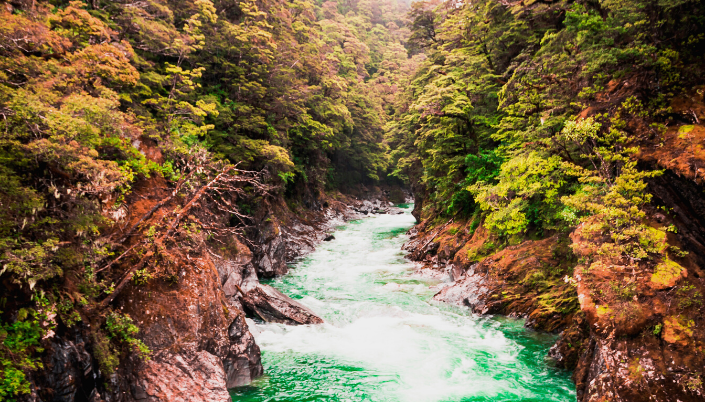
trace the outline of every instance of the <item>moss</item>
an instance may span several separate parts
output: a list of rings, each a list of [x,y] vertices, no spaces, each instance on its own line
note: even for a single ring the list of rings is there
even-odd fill
[[[703,304],[702,300],[702,296],[701,291],[697,290],[695,286],[691,284],[686,284],[679,287],[676,293],[678,297],[678,307],[682,310],[684,310],[694,306],[699,308]]]
[[[684,139],[688,138],[688,133],[689,133],[693,130],[695,126],[693,125],[684,125],[678,128],[678,138],[680,139]]]
[[[478,249],[472,249],[468,250],[468,259],[471,261],[479,261],[489,255],[493,254],[499,247],[498,245],[491,241],[484,242]]]
[[[522,282],[524,285],[531,289],[540,289],[545,287],[545,282],[547,277],[545,273],[540,271],[532,271],[527,274]]]
[[[675,286],[676,282],[681,278],[684,268],[677,263],[665,257],[662,262],[658,264],[654,272],[651,277],[651,285],[656,289],[664,289]]]
[[[640,360],[637,356],[630,361],[628,368],[629,372],[629,377],[632,381],[639,382],[643,380],[644,370],[640,363]]]
[[[99,364],[101,372],[105,373],[107,375],[114,373],[119,363],[119,357],[113,346],[111,345],[110,341],[105,334],[100,331],[93,333],[93,353]]]
[[[636,296],[636,282],[629,283],[623,284],[617,281],[610,281],[609,284],[610,292],[616,297],[622,300],[627,301],[633,299],[634,296]]]
[[[612,309],[607,305],[605,304],[597,307],[596,312],[597,316],[601,318],[602,317],[606,315],[610,315],[612,313]]]
[[[653,334],[656,336],[658,336],[660,335],[662,330],[663,324],[660,323],[656,325],[653,330]]]
[[[655,252],[663,252],[667,249],[666,235],[666,231],[657,229],[651,227],[647,227],[643,235],[639,237],[639,243],[644,249],[649,250]]]
[[[579,304],[577,294],[573,289],[569,288],[567,289],[543,294],[538,297],[539,306],[541,307],[544,312],[553,314],[554,313],[567,314],[576,313],[579,309]]]

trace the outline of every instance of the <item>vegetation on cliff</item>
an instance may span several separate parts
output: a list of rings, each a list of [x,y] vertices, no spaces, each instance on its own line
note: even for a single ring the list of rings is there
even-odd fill
[[[681,176],[700,184],[702,151],[693,147],[700,137],[689,133],[701,130],[705,57],[705,10],[701,1],[477,1],[461,3],[429,0],[412,4],[410,50],[427,54],[399,101],[400,107],[387,129],[395,175],[411,182],[422,205],[420,217],[431,225],[421,227],[423,236],[439,239],[441,251],[447,243],[443,222],[473,222],[457,236],[469,239],[480,223],[489,233],[486,241],[437,259],[468,265],[468,259],[480,262],[475,271],[504,256],[498,250],[527,241],[557,237],[572,244],[576,265],[561,282],[573,284],[572,295],[581,297],[569,313],[580,311],[588,317],[589,328],[582,325],[584,343],[577,345],[583,361],[576,374],[579,400],[642,400],[653,394],[660,400],[695,400],[702,395],[702,379],[703,321],[698,309],[676,308],[678,291],[700,295],[703,287],[698,231],[688,220],[699,221],[700,195],[685,195],[690,185],[684,181],[674,184],[674,195],[656,190],[662,175]],[[667,390],[654,373],[626,381],[618,363],[596,363],[607,354],[618,362],[617,342],[630,358],[641,359],[639,370],[651,373],[645,357],[663,353],[673,359],[652,364],[679,390]],[[503,285],[506,292],[530,281],[533,270],[527,270]],[[650,338],[649,351],[639,350],[636,336]],[[664,337],[662,327],[676,328],[674,315],[681,326]],[[546,295],[560,285],[549,286]]]
[[[113,310],[110,304],[125,286],[143,286],[150,281],[179,281],[178,267],[200,244],[199,235],[211,242],[218,234],[235,232],[250,223],[246,215],[258,204],[254,197],[286,197],[314,202],[322,191],[378,182],[385,177],[389,161],[382,130],[395,110],[394,98],[402,80],[423,56],[409,58],[404,47],[407,35],[404,2],[370,0],[330,2],[264,0],[32,1],[0,1],[0,287],[0,400],[12,400],[31,391],[27,374],[40,368],[44,340],[83,321],[103,373],[109,374],[117,368],[120,355],[131,351],[148,359],[149,351],[135,336],[138,328],[129,316]]]
[[[542,328],[556,330],[555,316],[578,318],[564,339],[582,396],[587,376],[625,367],[635,393],[660,395],[656,372],[683,388],[682,399],[702,394],[705,331],[702,315],[705,216],[687,217],[702,209],[704,116],[705,14],[700,0],[421,1],[410,4],[397,0],[175,0],[117,1],[16,0],[0,2],[0,399],[12,400],[31,392],[30,374],[41,368],[43,348],[56,333],[82,324],[103,373],[112,373],[126,354],[149,359],[150,350],[137,338],[138,324],[112,304],[125,288],[178,283],[184,260],[252,224],[249,215],[275,197],[315,207],[321,193],[391,180],[412,185],[423,222],[422,258],[478,266],[496,279],[489,311],[529,314]],[[637,337],[666,357],[649,367],[643,354],[619,360],[612,342],[636,351]],[[590,368],[589,356],[602,354],[604,362],[616,356],[608,368]],[[608,374],[589,386],[609,388]],[[548,245],[552,252],[539,255],[532,248]],[[514,263],[533,253],[539,256],[523,265]],[[519,302],[520,293],[532,295],[528,303]]]

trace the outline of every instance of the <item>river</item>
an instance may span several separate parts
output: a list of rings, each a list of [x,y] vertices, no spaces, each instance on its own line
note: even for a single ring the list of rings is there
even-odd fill
[[[431,301],[440,281],[414,275],[414,264],[405,259],[400,247],[408,237],[404,234],[415,223],[408,207],[404,215],[380,215],[348,223],[335,232],[335,240],[321,244],[315,252],[295,264],[290,274],[268,283],[310,307],[327,322],[321,325],[298,326],[258,323],[251,329],[261,349],[265,375],[248,386],[231,390],[232,401],[369,401],[392,402],[493,401],[575,401],[575,389],[568,372],[553,367],[546,355],[556,336],[526,330],[519,319],[478,317],[463,309]]]

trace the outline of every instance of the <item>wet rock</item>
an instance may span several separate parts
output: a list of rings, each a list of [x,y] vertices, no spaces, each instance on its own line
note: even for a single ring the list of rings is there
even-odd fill
[[[323,323],[323,320],[314,313],[311,309],[292,299],[268,285],[259,284],[248,292],[242,299],[243,305],[248,312],[258,317],[267,322],[272,322],[295,325],[308,324],[316,324]]]
[[[428,245],[424,248],[424,252],[428,254],[432,254],[436,252],[439,249],[440,243],[435,241],[427,244]]]
[[[490,294],[490,289],[485,284],[487,276],[483,273],[476,273],[474,268],[470,268],[461,280],[457,281],[452,285],[444,288],[434,296],[434,300],[440,301],[459,306],[469,307],[474,313],[481,314],[485,314],[489,311],[485,301],[486,297]]]
[[[465,274],[465,270],[462,269],[459,265],[451,264],[448,266],[448,270],[452,280],[455,281],[459,281]]]
[[[84,325],[78,324],[77,326],[51,338],[48,342],[47,353],[43,359],[44,371],[35,374],[32,379],[33,385],[32,393],[19,400],[33,401],[50,400],[60,402],[72,402],[80,400],[91,400],[92,397],[99,396],[97,379],[103,381],[92,357],[88,351],[89,346],[84,340],[81,329]]]
[[[548,355],[556,362],[558,366],[572,371],[578,364],[580,357],[584,350],[584,345],[588,345],[589,341],[589,325],[584,314],[579,313],[574,315],[571,325],[560,333],[558,341],[550,348]]]
[[[246,385],[256,378],[263,374],[263,369],[261,364],[260,349],[256,344],[244,314],[239,314],[231,324],[228,329],[228,334],[232,346],[227,357],[224,361],[224,369],[226,377],[226,384],[227,388],[231,388]]]
[[[331,235],[329,235],[324,238],[324,241],[330,241],[335,240],[335,236]]]
[[[279,228],[277,228],[278,234],[273,238],[263,244],[259,253],[259,257],[257,260],[257,265],[259,276],[267,278],[284,275],[288,272],[288,268],[286,264],[287,245],[282,236]]]

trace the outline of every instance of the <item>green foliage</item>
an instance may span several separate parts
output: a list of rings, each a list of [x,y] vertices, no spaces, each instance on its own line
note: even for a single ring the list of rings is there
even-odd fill
[[[409,15],[411,20],[410,53],[424,52],[427,58],[421,63],[406,90],[399,95],[395,120],[386,127],[395,176],[411,182],[425,193],[423,213],[427,217],[481,211],[487,228],[503,239],[572,230],[582,222],[584,236],[594,241],[600,255],[637,261],[663,258],[665,231],[645,225],[643,206],[651,201],[646,191],[646,181],[660,172],[640,170],[635,161],[638,139],[662,138],[669,99],[682,88],[695,84],[702,73],[703,41],[705,21],[696,3],[645,3],[636,1],[527,3],[510,5],[486,0],[451,7],[449,2],[415,2]],[[624,83],[627,95],[610,99],[609,91]]]
[[[128,315],[124,315],[115,312],[111,312],[106,319],[106,328],[108,332],[108,338],[117,340],[119,342],[129,346],[129,348],[141,358],[144,359],[148,359],[151,352],[149,348],[140,340],[134,337],[139,331],[139,328],[134,324],[132,319]]]
[[[661,322],[654,327],[653,331],[652,331],[655,336],[659,336],[662,330],[663,326],[663,325]]]
[[[546,228],[552,228],[559,219],[558,212],[560,206],[558,197],[566,185],[565,173],[561,169],[561,160],[556,155],[545,159],[535,152],[527,155],[523,155],[510,159],[504,163],[498,176],[498,184],[490,185],[481,180],[469,188],[482,209],[489,212],[486,219],[487,227],[505,235],[511,235],[526,231],[530,224],[541,225]]]
[[[703,295],[697,289],[694,285],[690,284],[684,284],[678,288],[676,293],[678,298],[678,307],[684,310],[693,307],[700,308],[703,304]]]
[[[632,282],[624,284],[622,284],[616,281],[610,281],[608,285],[613,295],[622,300],[627,301],[631,300],[636,294],[636,282]]]
[[[109,375],[115,372],[120,362],[119,355],[111,343],[109,338],[101,331],[98,330],[94,333],[92,338],[93,342],[93,354],[98,362],[101,371]]]
[[[51,327],[46,327],[45,322],[50,321],[45,310],[36,310],[29,308],[23,308],[17,311],[16,319],[12,322],[0,322],[0,400],[12,400],[19,395],[30,393],[30,388],[26,376],[26,372],[43,368],[41,360],[35,355],[43,351],[39,342]],[[46,303],[39,303],[46,308]]]
[[[136,270],[134,274],[133,273],[132,282],[136,285],[146,285],[153,277],[153,275],[149,272],[147,268],[144,269]]]

